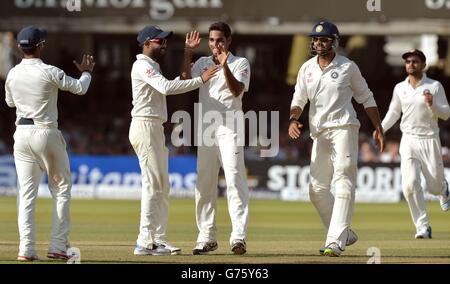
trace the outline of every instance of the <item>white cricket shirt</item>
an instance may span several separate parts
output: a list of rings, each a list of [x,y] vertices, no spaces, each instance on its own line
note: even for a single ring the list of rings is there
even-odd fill
[[[402,132],[416,137],[431,136],[435,136],[439,135],[438,118],[446,120],[450,117],[450,109],[443,86],[437,81],[429,78],[424,74],[416,89],[410,85],[408,77],[403,81],[397,84],[394,89],[392,99],[387,113],[382,123],[382,127],[385,132],[393,126],[402,114],[400,128]],[[430,108],[426,103],[422,92],[428,89],[433,96],[433,103]]]
[[[5,86],[6,96],[5,100],[9,107],[16,107],[16,126],[20,118],[29,118],[34,120],[34,124],[39,126],[58,128],[58,114],[57,105],[58,89],[80,95],[84,95],[87,91],[91,81],[91,75],[87,72],[83,72],[79,80],[75,79],[65,74],[64,71],[54,66],[46,64],[40,59],[35,58],[33,59],[23,59],[20,63],[10,70],[8,74]]]
[[[202,114],[205,114],[210,111],[214,111],[222,114],[224,118],[222,126],[225,126],[225,116],[227,111],[242,111],[242,98],[244,93],[248,91],[250,82],[250,66],[249,62],[246,58],[235,56],[230,52],[227,60],[227,64],[234,77],[240,82],[244,84],[244,88],[241,94],[237,97],[233,95],[228,87],[224,73],[221,66],[215,77],[212,78],[205,84],[199,88],[199,102],[202,108]],[[192,67],[192,77],[197,76],[206,70],[216,65],[213,60],[213,56],[199,58]],[[228,133],[229,131],[223,127],[218,127],[216,134],[220,134],[224,131]],[[230,129],[234,131],[237,129]]]
[[[134,62],[131,73],[133,104],[133,108],[131,112],[132,117],[153,118],[160,118],[163,122],[167,121],[167,116],[166,95],[173,95],[187,92],[197,88],[204,84],[200,76],[189,80],[181,80],[177,79],[173,80],[168,80],[161,74],[159,64],[149,57],[143,54],[136,55],[137,60]]]
[[[298,106],[303,110],[308,101],[310,101],[309,119],[311,136],[313,137],[325,129],[335,127],[350,125],[360,126],[360,125],[351,101],[353,97],[358,104],[363,104],[365,108],[376,106],[373,94],[368,87],[357,66],[354,62],[343,56],[337,54],[331,63],[322,71],[318,63],[318,56],[312,58],[303,64],[299,71],[291,105],[291,107]]]

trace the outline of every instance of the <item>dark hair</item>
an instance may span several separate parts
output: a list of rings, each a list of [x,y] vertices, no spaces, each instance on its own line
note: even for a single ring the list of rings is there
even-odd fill
[[[30,55],[34,54],[37,48],[37,46],[33,47],[23,47],[21,46],[20,48],[24,54],[29,55]]]
[[[214,30],[215,31],[219,31],[223,32],[226,38],[230,37],[231,35],[231,30],[228,24],[227,24],[223,22],[218,22],[211,24],[211,26],[209,28],[209,32]]]

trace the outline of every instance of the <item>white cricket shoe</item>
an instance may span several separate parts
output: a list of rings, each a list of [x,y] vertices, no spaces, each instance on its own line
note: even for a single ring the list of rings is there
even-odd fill
[[[325,249],[323,253],[324,256],[337,257],[339,257],[343,251],[338,245],[337,243],[330,243]]]
[[[161,243],[156,243],[157,248],[158,247],[162,247],[167,249],[170,250],[172,256],[173,255],[177,255],[181,254],[181,248],[176,247],[167,242],[159,242]]]
[[[348,231],[348,235],[346,243],[346,246],[350,246],[357,242],[358,241],[358,237],[356,233],[352,230],[349,227]],[[319,253],[322,255],[324,255],[324,252],[326,248],[326,246],[322,246],[321,248],[320,246]]]
[[[39,259],[37,255],[27,256],[20,256],[20,254],[17,258],[17,261],[26,262],[40,261],[39,260]]]
[[[63,260],[68,260],[69,258],[69,257],[66,252],[48,252],[47,254],[47,258]]]
[[[429,227],[424,231],[418,232],[415,236],[416,239],[432,239],[432,231],[431,226],[427,226]]]
[[[348,235],[346,243],[346,246],[350,246],[357,242],[358,241],[358,237],[356,233],[353,230],[349,229],[348,228],[349,232],[348,230]]]
[[[450,195],[448,183],[444,178],[443,191],[443,192],[441,196],[440,197],[440,205],[442,210],[444,211],[448,211],[450,207]]]
[[[153,255],[157,256],[166,255],[171,255],[171,251],[168,249],[162,246],[158,246],[154,244],[152,245],[152,249],[136,245],[134,251],[134,255],[140,255],[138,256],[149,255]]]
[[[217,250],[218,246],[218,243],[215,241],[211,241],[207,242],[198,242],[196,246],[193,250],[193,255],[199,255],[206,254],[209,252]]]
[[[231,246],[231,251],[236,255],[242,255],[246,253],[246,244],[245,240],[241,239],[236,239],[232,241]]]

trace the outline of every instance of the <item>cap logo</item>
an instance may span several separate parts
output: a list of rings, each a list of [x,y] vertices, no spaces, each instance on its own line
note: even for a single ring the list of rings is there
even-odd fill
[[[317,32],[321,32],[323,30],[323,26],[322,25],[318,25],[315,30]]]

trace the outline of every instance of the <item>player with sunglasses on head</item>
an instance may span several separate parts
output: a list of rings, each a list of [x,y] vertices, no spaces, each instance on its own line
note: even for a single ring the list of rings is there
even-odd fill
[[[372,93],[368,87],[356,64],[347,58],[336,53],[339,40],[339,31],[333,23],[323,21],[314,26],[311,33],[311,50],[314,57],[303,64],[299,71],[290,111],[289,136],[293,139],[300,138],[302,125],[298,120],[308,101],[310,102],[309,113],[309,119],[310,133],[313,140],[310,169],[310,179],[309,194],[312,202],[318,212],[327,232],[327,237],[324,246],[319,249],[320,253],[327,256],[338,256],[344,251],[346,246],[355,243],[358,239],[356,234],[350,229],[354,207],[356,179],[357,173],[359,122],[352,104],[352,97],[358,103],[363,105],[375,129],[374,138],[382,152],[384,148],[384,138],[377,106]],[[335,196],[329,191],[334,180]]]
[[[167,115],[166,96],[184,93],[198,88],[207,82],[217,71],[217,67],[210,68],[191,80],[168,80],[161,74],[160,67],[157,62],[165,53],[167,46],[167,40],[173,32],[166,32],[155,26],[147,26],[139,32],[137,39],[142,49],[142,53],[137,55],[137,59],[134,63],[131,72],[133,104],[132,117],[129,134],[130,141],[138,157],[141,170],[142,180],[141,214],[140,221],[140,231],[134,251],[134,255],[160,255],[181,254],[181,249],[170,245],[166,240],[166,229],[168,218],[169,194],[170,188],[168,172],[168,151],[165,145],[165,139],[163,123],[167,121]]]
[[[405,61],[405,68],[408,75],[405,80],[395,86],[389,109],[382,123],[384,131],[388,131],[397,121],[401,117],[400,128],[402,132],[402,137],[400,145],[402,188],[404,196],[408,203],[412,219],[416,229],[415,239],[432,239],[432,231],[427,213],[423,190],[421,186],[421,173],[425,179],[425,191],[439,197],[442,210],[448,211],[450,204],[450,197],[448,184],[444,176],[444,171],[439,134],[438,119],[447,120],[450,116],[450,109],[442,83],[427,77],[424,71],[426,64],[426,58],[422,51],[415,49],[403,54],[402,57]]]

